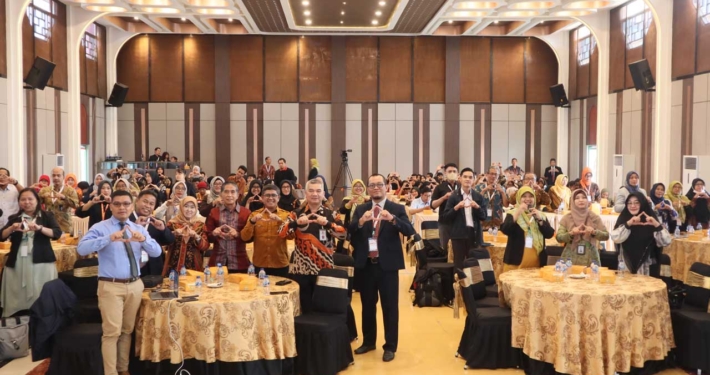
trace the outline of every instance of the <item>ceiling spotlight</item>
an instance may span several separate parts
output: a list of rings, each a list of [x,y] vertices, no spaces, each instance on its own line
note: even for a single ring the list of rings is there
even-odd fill
[[[379,4],[381,6],[385,6],[386,4],[386,2],[384,1],[380,1]]]
[[[545,20],[543,20],[539,23],[544,24],[545,22]]]
[[[382,13],[381,11],[377,11],[376,10],[375,15],[379,17],[380,15],[381,17]]]
[[[341,3],[344,5],[345,5],[348,3],[346,2]]]
[[[344,24],[344,20],[343,22],[341,19],[340,24]]]
[[[185,22],[183,21],[186,21],[186,19],[187,18],[183,17],[182,16],[181,21]]]
[[[449,24],[453,24],[454,21],[453,20],[449,20],[448,22]]]
[[[345,11],[341,11],[341,15],[345,15]]]
[[[304,22],[308,25],[311,25],[312,23],[313,22],[309,19],[308,19]]]
[[[303,14],[306,16],[308,16],[312,13],[308,10],[307,10],[303,12],[305,13]]]
[[[233,19],[232,18],[228,18],[228,22],[233,22]]]
[[[372,24],[375,25],[379,24],[378,23],[378,21],[376,20],[372,20]]]
[[[133,20],[137,20],[135,21],[139,20],[139,17],[137,16],[132,17],[135,19]]]
[[[305,6],[307,6],[311,3],[308,1],[302,1],[302,5]]]
[[[494,24],[498,24],[500,22],[498,20],[494,20],[493,22]]]

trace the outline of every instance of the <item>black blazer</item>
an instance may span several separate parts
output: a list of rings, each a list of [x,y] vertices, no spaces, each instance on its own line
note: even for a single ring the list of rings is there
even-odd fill
[[[556,171],[554,179],[552,178],[551,167],[549,166],[545,169],[544,173],[544,177],[547,182],[548,187],[549,186],[554,186],[555,182],[555,178],[556,179],[558,175],[563,174],[562,169],[561,167],[557,166],[555,167],[557,171]]]
[[[443,218],[445,223],[451,226],[450,239],[462,239],[477,238],[472,236],[471,229],[466,224],[465,210],[461,209],[457,210],[453,208],[463,200],[463,196],[460,187],[449,197],[444,211]],[[474,201],[479,205],[478,209],[472,209],[472,213],[474,224],[474,229],[476,233],[481,230],[480,221],[486,220],[486,208],[483,202],[483,197],[471,187],[471,195]]]
[[[104,203],[97,203],[90,207],[88,211],[84,211],[83,208],[76,208],[75,215],[80,218],[89,218],[89,229],[95,224],[112,217],[112,213],[110,208],[110,204],[106,203],[104,204],[109,207],[107,207],[103,218],[102,217],[102,211]]]
[[[176,241],[174,235],[168,227],[166,222],[166,228],[162,231],[158,230],[155,226],[149,225],[147,230],[150,237],[156,241],[161,246],[166,246],[171,244]],[[161,255],[157,257],[149,257],[148,261],[144,267],[142,267],[140,271],[141,275],[162,275],[164,260],[164,253],[161,253]],[[136,222],[137,217],[134,211],[129,217],[129,221]]]
[[[515,222],[513,220],[513,214],[508,214],[501,226],[501,230],[508,238],[503,260],[505,264],[514,265],[519,265],[521,262],[523,257],[525,242],[525,233],[521,227]],[[549,223],[547,220],[543,220],[541,225],[538,220],[538,225],[542,234],[545,239],[549,239],[553,237],[555,230]],[[543,260],[541,256],[541,267],[547,264],[545,255],[545,264],[542,263]],[[540,254],[545,253],[546,247],[543,243],[543,252]]]
[[[51,263],[57,261],[50,242],[52,239],[57,240],[61,237],[62,233],[61,229],[53,214],[45,211],[40,211],[36,220],[36,223],[52,230],[54,235],[50,238],[39,232],[35,232],[32,253],[32,259],[33,263]],[[23,234],[22,232],[15,232],[10,234],[11,250],[4,266],[14,268],[16,261]],[[16,223],[22,222],[20,214],[11,218],[2,231]],[[4,242],[7,238],[0,238]]]
[[[409,237],[415,233],[414,229],[410,222],[403,205],[386,200],[384,208],[386,210],[396,218],[394,224],[389,222],[380,222],[380,229],[377,240],[379,255],[379,263],[382,269],[386,271],[400,270],[405,268],[404,258],[399,233]],[[373,206],[373,202],[369,201],[357,207],[352,219],[348,228],[351,238],[351,244],[354,248],[353,255],[355,262],[355,268],[361,269],[365,267],[367,259],[369,255],[369,246],[368,239],[372,236],[373,228],[373,221],[368,221],[361,229],[359,226],[359,220],[366,211],[371,210]]]

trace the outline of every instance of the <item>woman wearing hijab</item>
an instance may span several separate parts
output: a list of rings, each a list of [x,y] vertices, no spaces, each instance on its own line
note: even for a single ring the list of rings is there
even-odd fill
[[[677,224],[681,226],[681,231],[685,231],[688,224],[689,213],[692,209],[690,199],[682,194],[683,188],[681,181],[672,181],[670,184],[665,196],[671,203],[678,215],[677,220]]]
[[[244,198],[240,204],[241,206],[246,207],[252,212],[259,209],[263,208],[263,202],[261,202],[261,191],[263,187],[259,180],[254,180],[249,184],[248,194]]]
[[[654,276],[658,277],[660,273],[659,260],[663,247],[671,244],[671,236],[658,220],[645,195],[639,192],[633,192],[627,198],[624,209],[618,218],[614,229],[611,234],[612,239],[617,246],[621,260],[623,259],[630,273]]]
[[[206,251],[210,246],[204,224],[198,218],[198,206],[196,198],[187,196],[180,202],[178,215],[168,222],[168,228],[172,231],[175,236],[175,242],[169,245],[167,249],[167,254],[162,274],[165,278],[173,268],[179,273],[183,266],[187,269],[199,271],[203,269],[203,262],[202,253]]]
[[[113,191],[117,191],[120,190],[126,191],[130,193],[136,198],[139,192],[139,189],[128,181],[128,179],[124,178],[120,178],[114,183],[113,187]]]
[[[106,176],[101,173],[96,174],[94,180],[89,189],[85,190],[82,198],[82,202],[87,203],[96,196],[99,195],[99,186],[103,180],[107,180]]]
[[[188,196],[187,191],[187,185],[181,181],[177,181],[174,185],[172,189],[172,194],[170,198],[159,207],[155,211],[155,217],[160,220],[167,221],[178,215],[180,202],[186,197]]]
[[[201,216],[208,217],[210,211],[221,203],[220,193],[225,182],[224,178],[218,176],[208,177],[209,190],[205,193],[205,198],[202,202],[199,207],[199,212]]]
[[[561,255],[561,259],[571,259],[574,265],[578,265],[589,266],[593,260],[601,265],[598,247],[599,241],[604,241],[609,238],[609,234],[600,217],[594,213],[589,208],[590,204],[587,191],[579,189],[573,192],[570,213],[566,214],[560,222],[556,238],[558,242],[567,244],[566,245]]]
[[[593,175],[591,168],[585,167],[582,172],[579,182],[580,187],[585,193],[589,202],[600,202],[600,188],[596,183],[592,181]]]
[[[112,214],[110,206],[112,191],[110,181],[102,181],[98,186],[98,195],[94,196],[91,200],[75,211],[76,216],[82,218],[89,217],[89,228],[90,228],[97,223],[112,217]]]
[[[280,198],[278,204],[279,208],[286,211],[291,212],[299,207],[299,200],[293,195],[294,187],[291,181],[285,180],[281,183],[280,190]]]
[[[690,224],[694,226],[700,223],[704,229],[708,229],[708,223],[710,220],[710,211],[709,207],[710,203],[710,197],[704,187],[704,180],[697,178],[692,181],[692,186],[686,195],[686,197],[690,200],[692,209],[691,211]]]
[[[551,204],[550,206],[552,210],[558,210],[561,206],[565,209],[570,209],[571,190],[567,186],[568,179],[566,175],[560,173],[556,178],[554,187],[553,185],[549,190],[549,194],[551,199]]]
[[[72,173],[68,173],[65,177],[64,184],[71,187],[77,192],[77,197],[83,197],[83,193],[82,189],[77,186],[79,182],[76,175]]]
[[[40,190],[50,185],[51,181],[49,176],[47,175],[41,175],[39,179],[38,183],[35,184],[31,186],[38,194]]]
[[[613,202],[609,199],[609,194],[610,194],[608,189],[605,188],[601,190],[600,201],[602,208],[613,208],[614,206]]]
[[[508,240],[503,259],[504,264],[503,273],[514,269],[539,268],[541,263],[540,255],[545,249],[545,239],[552,238],[555,232],[543,212],[535,208],[536,199],[532,187],[524,186],[516,192],[516,207],[509,211],[501,227],[501,231],[508,236]]]
[[[308,179],[309,180],[310,180],[318,176],[319,176],[319,163],[317,159],[311,157],[310,162],[311,168],[309,172]]]
[[[673,233],[676,228],[678,214],[673,207],[671,201],[665,198],[666,189],[664,183],[655,183],[650,192],[650,197],[653,205],[652,209],[660,223],[670,232]]]
[[[626,185],[619,188],[614,202],[614,210],[617,214],[623,211],[625,207],[626,199],[630,193],[641,192],[644,196],[648,196],[644,189],[640,188],[639,184],[640,178],[638,173],[634,171],[629,171],[626,176]]]
[[[366,194],[366,190],[365,183],[359,179],[355,179],[352,184],[351,195],[343,198],[339,212],[342,216],[344,227],[348,227],[357,207],[369,201],[369,198]],[[350,255],[349,250],[344,247],[344,241],[340,240],[336,251],[343,254]]]

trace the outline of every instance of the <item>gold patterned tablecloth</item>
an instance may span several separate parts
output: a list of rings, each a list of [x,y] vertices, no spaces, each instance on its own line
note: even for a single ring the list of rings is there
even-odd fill
[[[496,281],[498,278],[501,274],[504,266],[503,261],[506,247],[507,243],[507,237],[503,235],[498,234],[497,240],[490,236],[486,234],[483,240],[492,243],[492,246],[486,248],[490,255],[492,264],[493,264],[494,273],[496,276]],[[561,244],[557,242],[555,238],[546,239],[546,246],[561,246]]]
[[[601,284],[586,280],[570,280],[560,283],[547,282],[539,277],[539,270],[516,270],[504,273],[500,278],[506,301],[512,310],[512,337],[513,347],[522,348],[524,353],[533,359],[553,364],[556,371],[574,375],[612,375],[616,372],[629,372],[631,366],[642,368],[645,361],[664,359],[669,351],[675,346],[665,283],[659,279],[638,275],[632,275],[617,280],[615,284]]]
[[[197,302],[179,303],[173,300],[170,306],[170,329],[182,348],[185,359],[195,359],[209,363],[218,361],[235,362],[292,358],[296,356],[295,331],[294,317],[300,315],[299,289],[297,283],[293,282],[285,286],[275,286],[276,282],[283,279],[278,277],[271,277],[271,291],[286,291],[287,294],[265,296],[261,287],[254,291],[239,291],[239,285],[227,282],[223,288],[215,289],[203,287],[202,294]],[[180,351],[172,342],[168,332],[168,301],[152,301],[147,291],[143,295],[136,325],[136,355],[142,360],[157,362],[168,359],[173,363],[180,363]]]
[[[66,245],[52,241],[51,245],[55,254],[57,271],[60,272],[72,270],[77,259],[80,258],[76,250],[78,246]],[[10,250],[0,250],[0,269],[4,268],[5,263]]]
[[[663,251],[671,257],[671,274],[673,279],[686,282],[687,278],[687,274],[692,264],[698,262],[710,264],[710,243],[705,235],[700,234],[686,238],[674,238],[670,246],[665,247]]]

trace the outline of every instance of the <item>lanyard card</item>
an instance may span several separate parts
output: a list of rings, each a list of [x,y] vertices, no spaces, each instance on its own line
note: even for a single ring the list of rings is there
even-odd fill
[[[591,195],[587,195],[587,200],[591,202],[592,200],[592,196]]]
[[[584,255],[586,250],[585,246],[583,245],[578,245],[577,250],[577,254],[580,255]]]
[[[487,216],[488,218],[492,218],[493,214],[493,213],[492,209],[488,208],[487,211]]]
[[[369,248],[369,252],[377,252],[378,250],[377,243],[377,239],[375,238],[369,238],[368,240]]]
[[[525,243],[525,248],[533,248],[533,238],[531,234],[529,234],[526,236]]]
[[[323,242],[327,241],[327,233],[325,229],[320,229],[319,232],[319,239],[322,243]]]
[[[27,257],[28,255],[28,245],[24,240],[22,244],[21,244],[19,249],[21,258],[22,257]]]

